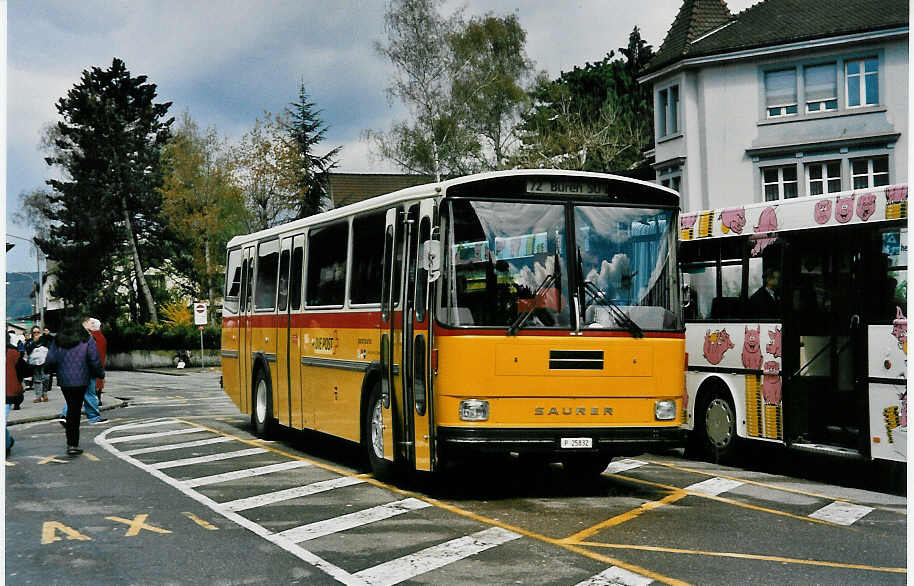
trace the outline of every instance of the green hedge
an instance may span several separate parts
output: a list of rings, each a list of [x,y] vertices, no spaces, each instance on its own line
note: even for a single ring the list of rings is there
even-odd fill
[[[123,324],[113,328],[103,327],[102,332],[106,338],[109,353],[129,352],[135,350],[176,350],[180,349],[191,350],[200,349],[200,333],[198,328],[194,326],[157,325],[149,324],[143,325]],[[217,326],[207,326],[203,332],[203,344],[205,349],[219,349],[221,345],[221,328]]]

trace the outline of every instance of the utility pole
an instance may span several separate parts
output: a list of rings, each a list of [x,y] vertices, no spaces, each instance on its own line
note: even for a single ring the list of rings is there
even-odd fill
[[[37,281],[37,301],[39,317],[39,325],[43,328],[45,324],[44,314],[43,291],[43,283],[40,265],[41,252],[35,240],[12,234],[7,231],[7,237],[16,238],[28,242],[34,247],[36,255]]]

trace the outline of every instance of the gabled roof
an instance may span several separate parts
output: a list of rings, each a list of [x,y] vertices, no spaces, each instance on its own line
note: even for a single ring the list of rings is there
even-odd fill
[[[685,0],[659,51],[642,71],[642,75],[656,71],[684,58],[728,53],[736,51],[832,37],[905,27],[909,25],[908,0],[765,0],[734,16],[730,16],[723,0]],[[720,4],[729,17],[723,19]]]
[[[335,208],[355,203],[379,195],[393,192],[404,188],[434,182],[434,177],[422,175],[392,174],[335,173],[330,173],[329,177],[330,189],[330,194]]]

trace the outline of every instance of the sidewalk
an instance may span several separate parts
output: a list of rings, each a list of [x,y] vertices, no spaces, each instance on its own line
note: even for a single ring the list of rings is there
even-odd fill
[[[11,409],[9,412],[8,425],[13,425],[55,419],[59,417],[66,402],[62,392],[56,383],[48,394],[48,402],[34,403],[32,402],[35,397],[34,391],[26,389],[23,402],[19,410]],[[102,412],[127,406],[127,402],[118,400],[105,389],[102,396],[102,404],[100,408]]]

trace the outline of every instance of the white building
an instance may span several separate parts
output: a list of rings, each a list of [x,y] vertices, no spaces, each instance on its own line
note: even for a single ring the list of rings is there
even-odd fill
[[[681,191],[683,210],[697,210],[906,182],[908,153],[908,0],[765,0],[734,16],[723,0],[685,0],[657,54],[642,72],[639,82],[652,85],[655,101],[655,169],[658,182]]]

